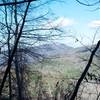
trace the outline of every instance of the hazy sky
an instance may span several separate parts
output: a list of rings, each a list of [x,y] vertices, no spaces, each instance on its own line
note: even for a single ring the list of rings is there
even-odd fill
[[[62,0],[65,1],[61,3],[57,2],[52,3],[51,6],[52,11],[55,15],[56,17],[57,15],[57,19],[53,21],[53,23],[54,25],[60,23],[61,27],[63,27],[67,34],[69,35],[69,33],[70,33],[74,36],[75,36],[86,45],[90,44],[93,39],[93,37],[96,31],[100,25],[100,10],[95,10],[98,6],[99,5],[92,7],[87,7],[78,3],[78,2],[75,1],[77,0]],[[67,38],[67,37],[60,41],[63,42],[69,45],[70,44],[76,47],[76,46],[80,46],[80,43],[76,42],[75,43],[75,39]],[[99,38],[100,40],[100,32],[98,29],[96,36],[95,43],[96,43]],[[72,31],[70,32],[68,31]]]

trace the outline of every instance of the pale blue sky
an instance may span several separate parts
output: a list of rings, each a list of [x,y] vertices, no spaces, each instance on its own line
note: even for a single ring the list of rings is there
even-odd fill
[[[60,2],[55,2],[50,5],[50,7],[52,10],[52,11],[55,15],[56,16],[59,18],[57,19],[61,18],[68,19],[73,21],[72,26],[71,24],[69,29],[68,25],[64,26],[64,28],[66,31],[67,34],[68,30],[71,30],[72,31],[71,34],[77,37],[81,40],[82,38],[82,42],[87,45],[89,45],[91,42],[93,38],[95,32],[97,28],[97,25],[99,28],[100,24],[100,10],[92,11],[93,10],[98,6],[92,7],[87,7],[78,3],[78,2],[75,1],[77,0],[62,0],[65,2],[59,3]],[[69,44],[69,43],[74,46],[76,47],[77,46],[82,46],[78,43],[75,43],[75,40],[69,39],[70,38],[66,38],[61,41],[62,42],[63,42],[67,44]],[[100,33],[98,31],[98,35],[97,33],[95,44],[97,41],[100,37]]]

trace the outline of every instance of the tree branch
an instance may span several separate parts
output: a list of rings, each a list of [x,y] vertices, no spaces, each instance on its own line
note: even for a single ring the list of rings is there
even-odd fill
[[[77,2],[83,5],[88,6],[94,6],[100,3],[100,0],[99,0],[95,2],[90,4],[81,2],[80,0],[76,0]]]
[[[14,47],[10,57],[8,60],[8,65],[5,72],[2,83],[1,82],[0,91],[0,98],[2,94],[2,90],[4,86],[6,79],[11,67],[11,64],[13,60],[14,55],[16,51],[19,41],[19,40],[21,36],[22,32],[25,22],[25,21],[27,14],[30,3],[29,1],[26,9],[24,15],[23,21],[21,26],[20,31],[14,45]]]
[[[15,2],[2,3],[1,2],[0,6],[5,6],[8,5],[6,6],[11,5],[21,4],[27,2],[38,1],[36,0],[25,0],[17,2],[13,1]]]
[[[100,44],[100,40],[99,40],[96,46],[92,52],[89,60],[87,65],[86,66],[84,70],[77,83],[73,93],[70,99],[71,100],[75,100],[75,98],[78,92],[80,85],[81,84],[83,80],[86,75],[86,74],[88,71],[90,67],[93,60],[93,58],[95,54],[98,49]]]

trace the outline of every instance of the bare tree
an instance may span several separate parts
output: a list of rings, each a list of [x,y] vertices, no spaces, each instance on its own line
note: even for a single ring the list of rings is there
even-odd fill
[[[94,76],[95,79],[93,80],[97,80],[97,77],[95,75],[91,74],[88,72],[92,63],[94,65],[97,66],[97,64],[93,63],[92,62],[94,57],[94,56],[99,57],[96,53],[97,49],[98,50],[100,43],[100,39],[94,49],[92,48],[93,49],[88,49],[91,53],[91,55],[88,61],[88,63],[85,68],[77,82],[74,90],[70,99],[71,100],[75,100],[76,97],[81,84],[83,80],[83,78],[84,80],[85,78],[88,83],[88,79],[86,77],[86,75],[90,76],[91,80]],[[77,2],[83,5],[88,6],[93,6],[91,7],[96,6],[97,8],[96,9],[96,10],[99,9],[97,6],[98,5],[100,4],[100,1],[99,0],[91,2],[92,1],[88,2],[90,1],[87,1],[83,0],[85,1],[77,0],[76,0]],[[93,42],[92,40],[92,45],[93,45],[95,37],[95,36],[97,32],[96,30],[96,33],[94,35]],[[98,94],[98,96],[97,99],[99,96]],[[84,60],[86,60],[85,58]]]
[[[17,97],[18,100],[22,100],[23,99],[22,94],[23,96],[22,87],[23,84],[22,79],[23,79],[22,74],[22,70],[24,70],[24,66],[23,68],[21,67],[25,65],[21,62],[25,60],[25,56],[23,56],[23,52],[25,55],[25,53],[29,54],[29,53],[33,54],[34,57],[42,56],[31,52],[28,48],[29,48],[35,45],[33,44],[38,44],[39,41],[46,41],[50,39],[54,38],[60,35],[61,34],[56,33],[56,31],[60,31],[57,27],[57,26],[54,27],[50,26],[46,26],[48,21],[48,17],[47,19],[46,16],[48,13],[48,12],[44,14],[42,13],[37,13],[37,15],[36,16],[36,11],[40,9],[42,7],[52,1],[48,0],[44,1],[28,0],[24,1],[13,0],[15,1],[7,0],[2,0],[2,2],[0,4],[1,8],[0,11],[2,14],[1,18],[0,19],[0,29],[1,35],[0,33],[1,38],[0,45],[2,54],[3,54],[7,61],[6,65],[4,66],[7,66],[1,83],[0,90],[0,99],[2,96],[2,91],[3,89],[8,76],[9,76],[9,80],[8,78],[9,84],[9,98],[12,99],[12,78],[12,72],[11,68],[16,67],[14,68],[15,72],[17,85],[18,96]],[[55,30],[55,34],[54,34],[51,32]],[[0,64],[3,65],[4,65],[4,63]]]
[[[94,56],[96,52],[99,47],[100,43],[100,42],[99,40],[95,48],[92,52],[87,65],[86,66],[83,72],[78,81],[76,85],[73,93],[70,100],[75,100],[75,98],[79,89],[80,85],[85,77],[90,67]]]

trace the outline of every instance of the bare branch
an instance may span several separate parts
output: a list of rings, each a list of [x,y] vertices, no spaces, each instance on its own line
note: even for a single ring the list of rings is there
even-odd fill
[[[73,93],[70,99],[71,100],[75,100],[75,98],[79,89],[80,85],[85,77],[87,72],[88,72],[88,71],[90,67],[94,56],[99,47],[100,43],[100,40],[99,40],[95,48],[92,52],[89,60],[88,63],[85,68],[78,81],[75,88]]]
[[[76,0],[77,2],[83,5],[88,6],[94,6],[100,3],[100,0],[99,0],[96,2],[90,4],[88,3],[84,3],[79,0]]]
[[[0,6],[5,6],[8,5],[6,6],[11,5],[22,4],[22,3],[29,2],[38,1],[36,0],[22,0],[24,1],[14,2],[2,3],[1,2]]]
[[[24,27],[25,21],[27,14],[30,3],[29,1],[27,7],[28,8],[26,8],[23,20],[22,27],[21,25],[20,31],[18,35],[18,38],[17,38],[12,52],[10,58],[8,62],[8,65],[5,72],[2,83],[1,82],[0,93],[0,97],[2,94],[2,90],[4,86],[4,84],[6,80],[8,74],[10,70],[12,61],[13,61],[13,58],[17,48],[19,41],[19,40],[21,36],[23,27]]]

